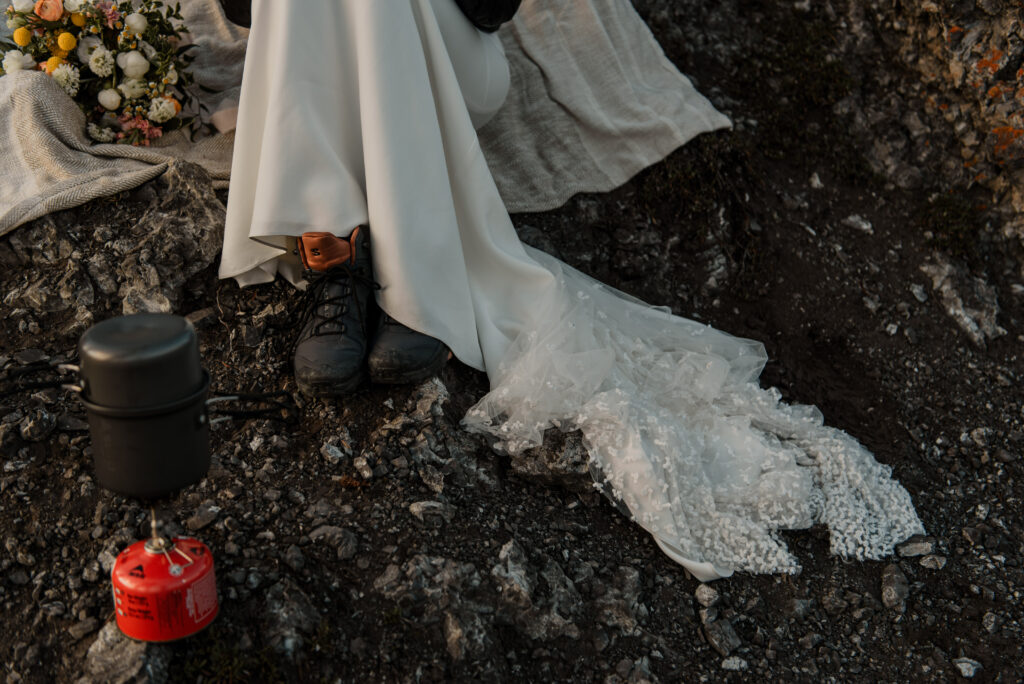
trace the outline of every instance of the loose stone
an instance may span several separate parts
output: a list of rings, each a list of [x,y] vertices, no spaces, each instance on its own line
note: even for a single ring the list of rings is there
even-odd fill
[[[944,568],[947,562],[945,557],[937,555],[926,555],[919,562],[920,565],[925,568],[935,570],[940,570]]]
[[[710,607],[719,601],[719,594],[714,588],[707,584],[700,584],[695,591],[695,596],[699,604],[705,607]]]
[[[90,633],[96,630],[98,623],[97,619],[90,617],[75,624],[68,628],[69,635],[76,641],[80,640]]]
[[[217,506],[210,503],[206,503],[199,507],[194,515],[187,519],[185,525],[190,531],[194,532],[202,529],[214,521],[217,517],[221,509]]]
[[[906,599],[909,595],[909,586],[906,577],[897,565],[889,564],[883,572],[882,581],[882,601],[885,606],[889,608],[900,608],[902,611]]]
[[[959,658],[953,661],[954,663],[960,671],[961,675],[966,678],[972,678],[982,669],[982,665],[979,662],[969,658]]]
[[[905,557],[911,557],[924,556],[932,553],[934,549],[934,540],[924,537],[914,537],[906,542],[898,546],[897,550],[900,556]]]
[[[730,621],[726,619],[720,619],[705,625],[704,629],[708,642],[718,653],[724,657],[728,657],[731,653],[743,644]]]
[[[723,659],[721,666],[723,670],[738,672],[748,670],[748,665],[747,661],[739,657],[734,656]]]

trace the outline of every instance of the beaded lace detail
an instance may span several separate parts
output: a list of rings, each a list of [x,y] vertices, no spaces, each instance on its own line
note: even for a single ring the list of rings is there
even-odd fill
[[[500,448],[514,453],[540,444],[545,428],[580,429],[601,489],[612,494],[671,556],[714,566],[714,574],[725,575],[732,571],[797,573],[801,566],[776,533],[823,523],[831,530],[831,552],[856,559],[878,559],[892,553],[895,544],[923,530],[907,491],[891,477],[891,468],[878,462],[852,436],[826,425],[814,407],[784,404],[777,389],[761,389],[756,382],[767,356],[761,344],[721,332],[648,305],[604,285],[532,248],[529,254],[555,275],[559,285],[548,302],[539,305],[535,321],[511,346],[492,379],[492,390],[468,412],[463,422],[469,429],[497,436]]]

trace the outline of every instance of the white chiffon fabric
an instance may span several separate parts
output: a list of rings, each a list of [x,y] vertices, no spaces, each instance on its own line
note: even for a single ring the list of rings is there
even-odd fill
[[[487,372],[492,390],[465,416],[465,427],[497,436],[497,447],[514,453],[539,444],[547,427],[582,431],[600,488],[622,504],[668,555],[703,580],[748,572],[796,572],[800,567],[776,532],[823,523],[830,527],[832,552],[854,558],[882,558],[900,541],[923,530],[908,493],[850,435],[824,426],[816,409],[782,404],[777,391],[758,388],[757,378],[766,358],[763,347],[645,304],[601,284],[549,256],[520,244],[473,131],[500,99],[503,84],[500,45],[471,27],[448,0],[304,0],[296,3],[256,0],[240,104],[221,274],[247,285],[271,280],[278,272],[298,283],[302,275],[286,250],[292,236],[320,229],[344,235],[354,226],[369,222],[379,305],[404,324],[444,341],[464,363]]]

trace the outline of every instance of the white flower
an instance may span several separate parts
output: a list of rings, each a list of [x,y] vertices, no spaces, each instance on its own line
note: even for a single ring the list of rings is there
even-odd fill
[[[66,11],[73,13],[79,12],[83,3],[83,0],[64,0],[64,7]]]
[[[148,60],[152,60],[157,53],[157,51],[151,44],[143,40],[138,41],[139,48],[143,54]]]
[[[70,64],[64,63],[59,66],[53,71],[52,76],[57,83],[69,96],[74,97],[78,92],[80,76],[78,68]]]
[[[133,50],[124,55],[123,65],[121,59],[121,55],[118,56],[118,63],[122,68],[126,76],[130,78],[140,78],[149,71],[150,64],[140,52]]]
[[[99,104],[107,110],[115,110],[121,105],[121,96],[116,89],[104,89],[98,93],[97,97]]]
[[[117,86],[117,87],[126,98],[131,99],[140,97],[145,94],[147,85],[146,82],[139,79],[127,79]]]
[[[156,97],[151,100],[149,109],[147,114],[147,118],[156,123],[163,123],[176,116],[176,110],[174,104],[171,100],[160,97]]]
[[[3,58],[2,67],[5,73],[10,73],[26,69],[32,69],[35,65],[35,60],[29,55],[24,54],[17,50],[10,50],[5,53]]]
[[[99,46],[93,50],[88,62],[88,66],[93,73],[103,78],[110,76],[114,70],[114,58],[111,52],[103,46]]]
[[[174,66],[170,66],[164,77],[168,85],[175,85],[178,81],[178,75]]]
[[[1,67],[5,73],[10,73],[22,70],[23,60],[23,55],[20,51],[14,50],[5,52]]]
[[[20,12],[29,12],[33,10],[35,4],[33,0],[12,0],[11,4],[15,11]]]
[[[89,123],[87,126],[87,132],[90,138],[101,143],[111,142],[116,138],[116,134],[111,128],[98,126],[94,123]]]
[[[148,26],[148,19],[142,14],[137,12],[128,15],[124,20],[124,24],[127,30],[131,31],[137,35],[141,35],[145,31]]]
[[[95,36],[87,36],[79,40],[76,52],[79,59],[82,63],[88,63],[92,50],[101,45],[101,39]]]

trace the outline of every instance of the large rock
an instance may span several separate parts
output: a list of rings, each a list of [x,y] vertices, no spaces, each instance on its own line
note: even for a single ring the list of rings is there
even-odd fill
[[[282,580],[267,590],[264,619],[264,640],[277,653],[290,660],[297,660],[301,655],[307,639],[319,625],[319,615],[307,596],[301,589],[289,580]]]
[[[547,583],[550,593],[546,601],[537,599],[535,590],[537,586],[537,573],[530,565],[525,553],[514,539],[504,545],[499,552],[498,563],[492,569],[491,573],[501,593],[502,609],[498,614],[501,618],[513,624],[524,634],[535,640],[549,641],[560,637],[579,638],[579,629],[568,617],[579,611],[580,597],[572,582],[567,578],[559,565],[550,559],[540,575]]]
[[[456,610],[445,613],[444,626],[445,643],[449,654],[454,661],[470,660],[486,655],[489,648],[493,647],[494,641],[489,624],[478,611],[467,609]]]
[[[94,205],[86,225],[77,224],[84,214],[64,213],[41,218],[12,232],[1,256],[22,276],[10,285],[5,300],[25,309],[35,317],[73,311],[74,319],[63,331],[67,334],[77,333],[92,323],[92,310],[114,309],[126,313],[175,311],[180,304],[186,282],[215,263],[221,247],[226,210],[216,195],[210,178],[201,167],[185,162],[174,162],[163,175],[136,191],[128,209],[111,205]],[[103,223],[95,224],[97,212]]]
[[[100,631],[87,652],[85,664],[85,676],[79,679],[79,684],[123,684],[127,682],[138,684],[159,684],[169,680],[169,666],[171,659],[171,650],[168,646],[137,641],[128,638],[118,628],[115,622],[108,622]]]
[[[496,582],[504,602],[525,608],[531,606],[532,601],[531,597],[535,582],[531,577],[531,573],[524,552],[515,540],[511,540],[502,547],[499,553],[499,562],[492,569],[491,574]]]
[[[123,313],[173,311],[180,301],[182,287],[188,279],[213,264],[221,247],[226,210],[215,194],[211,180],[202,167],[184,162],[174,162],[163,175],[154,181],[155,199],[133,229],[132,245],[115,266],[121,284],[119,291]]]
[[[593,480],[589,471],[589,454],[582,442],[582,435],[577,431],[566,434],[553,429],[545,434],[544,443],[539,447],[515,454],[511,458],[511,469],[519,475],[545,485],[557,485],[573,491],[583,492],[593,490]]]
[[[639,619],[647,617],[648,610],[640,603],[641,577],[638,570],[630,566],[622,566],[615,572],[611,583],[606,586],[604,594],[596,602],[598,613],[598,620],[608,626],[617,628],[627,635],[636,632],[639,626]]]
[[[933,287],[940,297],[946,312],[972,341],[980,347],[986,347],[986,341],[1005,335],[1007,331],[997,324],[999,309],[995,288],[979,278],[972,277],[961,267],[955,266],[937,252],[933,257],[933,262],[922,265],[920,270],[931,278]]]

